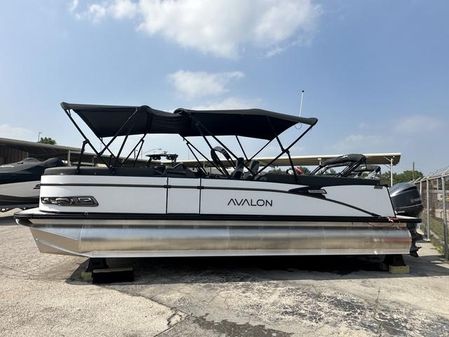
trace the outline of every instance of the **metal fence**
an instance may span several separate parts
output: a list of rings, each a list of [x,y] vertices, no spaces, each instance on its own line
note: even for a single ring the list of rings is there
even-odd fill
[[[424,227],[423,228],[426,238],[432,242],[440,252],[444,255],[446,259],[449,259],[448,216],[449,218],[449,167],[436,171],[425,177],[419,179],[415,181],[420,191],[423,202],[424,209],[422,215],[421,215]]]

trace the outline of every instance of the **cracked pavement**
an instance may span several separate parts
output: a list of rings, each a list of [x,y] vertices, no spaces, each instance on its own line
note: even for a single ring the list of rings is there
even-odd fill
[[[104,285],[94,285],[80,281],[80,274],[86,263],[86,258],[39,254],[28,228],[15,225],[12,220],[3,218],[0,222],[0,250],[2,258],[0,262],[0,332],[5,336],[241,336],[449,336],[449,264],[441,260],[431,245],[425,242],[420,258],[405,257],[411,269],[410,275],[393,275],[381,270],[378,258],[348,257],[291,257],[144,259],[108,259],[110,267],[132,265],[135,270],[135,282]]]

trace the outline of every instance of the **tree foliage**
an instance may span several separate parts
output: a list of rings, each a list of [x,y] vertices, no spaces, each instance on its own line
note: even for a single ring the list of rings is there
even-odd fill
[[[49,137],[41,137],[38,142],[39,143],[46,144],[55,145],[57,144],[55,140]]]
[[[393,184],[404,182],[412,181],[412,180],[420,178],[424,176],[422,172],[418,171],[406,170],[400,173],[393,173]],[[384,172],[381,176],[381,183],[384,184],[390,185],[390,172],[386,171],[388,172]]]

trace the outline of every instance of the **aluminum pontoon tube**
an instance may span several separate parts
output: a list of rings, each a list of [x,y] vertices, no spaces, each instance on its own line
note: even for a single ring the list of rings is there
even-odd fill
[[[77,255],[89,257],[120,257],[209,256],[278,255],[354,255],[377,254],[408,254],[411,241],[409,231],[402,226],[389,224],[361,227],[352,225],[335,227],[330,223],[316,223],[312,226],[181,226],[127,226],[107,225],[101,226],[79,225],[33,225],[19,220],[22,224],[29,225],[40,252]]]

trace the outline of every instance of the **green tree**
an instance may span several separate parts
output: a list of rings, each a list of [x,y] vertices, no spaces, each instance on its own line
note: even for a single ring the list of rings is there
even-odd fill
[[[424,176],[422,172],[418,171],[406,170],[400,173],[393,173],[393,182],[394,184],[402,182],[406,182],[411,181],[415,179],[421,178]],[[385,172],[381,175],[381,183],[383,184],[390,185],[390,172],[389,171]]]
[[[38,142],[39,143],[46,144],[55,145],[57,144],[55,140],[49,137],[41,137]]]
[[[393,175],[395,184],[396,183],[403,182],[407,182],[418,178],[422,178],[424,176],[422,172],[418,171],[415,170],[414,172],[410,170],[406,170],[401,173],[395,174]]]

